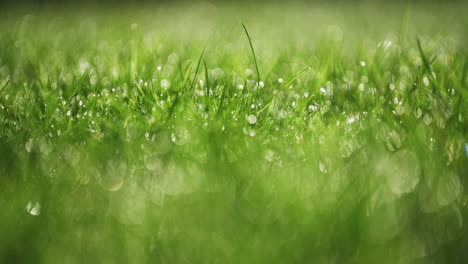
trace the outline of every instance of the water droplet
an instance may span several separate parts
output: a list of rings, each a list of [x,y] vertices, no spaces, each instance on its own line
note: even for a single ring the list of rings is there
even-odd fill
[[[309,105],[308,107],[309,111],[314,112],[316,112],[318,110],[318,106],[314,105]]]
[[[359,118],[357,117],[359,116],[355,115],[352,114],[348,116],[346,122],[348,124],[352,124]]]
[[[350,141],[345,141],[340,147],[341,156],[344,158],[346,158],[350,157],[353,152],[353,146]]]
[[[161,80],[161,88],[165,89],[163,90],[167,90],[169,89],[171,85],[169,81],[165,79]]]
[[[162,168],[162,160],[161,160],[159,155],[157,154],[153,154],[145,157],[144,162],[145,166],[147,169],[152,171],[157,170]]]
[[[270,162],[272,162],[274,160],[275,156],[275,152],[272,150],[270,149],[266,151],[264,155],[264,159]]]
[[[38,216],[40,213],[40,209],[41,207],[39,203],[38,202],[34,203],[30,201],[29,201],[26,207],[27,212],[31,215],[36,216]]]
[[[462,187],[461,183],[457,174],[451,172],[447,174],[442,174],[438,177],[441,177],[438,183],[437,190],[437,198],[439,206],[444,206],[449,204],[456,200],[462,191]]]
[[[415,154],[405,151],[399,151],[393,155],[387,163],[381,165],[380,169],[383,174],[386,175],[387,183],[391,191],[398,196],[408,193],[412,192],[416,187],[419,182],[420,178],[421,171],[417,157]]]
[[[257,120],[257,117],[254,115],[248,115],[246,118],[249,124],[256,124]]]
[[[280,83],[280,84],[284,82],[284,79],[282,78],[278,78],[278,83]]]
[[[326,174],[328,171],[325,165],[321,160],[319,163],[319,169],[322,173]]]
[[[33,141],[34,140],[30,139],[26,142],[25,147],[27,152],[31,152],[33,145]]]
[[[39,142],[39,148],[40,152],[46,156],[48,156],[51,151],[51,147],[45,138],[42,138]]]
[[[249,127],[245,127],[243,128],[243,132],[246,136],[247,135],[251,137],[254,137],[256,135],[256,131],[253,128]]]
[[[395,108],[395,110],[396,114],[401,116],[404,112],[404,107],[400,104],[398,104]]]
[[[418,119],[422,116],[422,110],[419,108],[417,108],[414,112],[415,117]]]
[[[360,64],[363,68],[364,67],[366,66],[366,62],[365,61],[361,61]]]
[[[104,175],[101,183],[106,190],[114,192],[120,190],[124,184],[125,177],[127,173],[127,166],[125,162],[121,160],[114,160],[108,162],[106,168],[106,175]]]
[[[432,120],[431,116],[427,113],[426,113],[423,118],[423,122],[427,125],[430,125],[432,121]]]
[[[429,80],[426,76],[424,77],[423,78],[423,82],[424,86],[427,86],[425,87],[429,86]]]
[[[190,138],[190,134],[188,130],[184,127],[177,127],[173,133],[171,135],[171,141],[178,145],[184,145],[189,142]]]
[[[280,111],[279,109],[278,116],[281,120],[282,119],[286,117],[287,116],[287,112],[285,110],[281,109]]]
[[[386,143],[389,150],[394,151],[400,148],[401,144],[401,139],[399,134],[395,131],[391,131],[388,135],[386,139]]]

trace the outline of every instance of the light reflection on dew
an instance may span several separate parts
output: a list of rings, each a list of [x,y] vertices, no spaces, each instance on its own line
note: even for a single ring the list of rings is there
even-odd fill
[[[122,176],[121,178],[117,179],[116,180],[113,184],[108,187],[107,190],[113,192],[120,190],[124,184],[124,179]]]
[[[101,183],[104,189],[105,189],[112,192],[118,191],[121,189],[125,182],[125,177],[127,173],[127,165],[123,161],[119,161],[115,160],[116,161],[111,161],[107,163],[106,170],[106,174],[104,175]]]
[[[41,206],[40,205],[38,202],[34,203],[33,203],[30,201],[29,201],[26,207],[27,212],[31,215],[36,216],[38,216],[40,213]]]

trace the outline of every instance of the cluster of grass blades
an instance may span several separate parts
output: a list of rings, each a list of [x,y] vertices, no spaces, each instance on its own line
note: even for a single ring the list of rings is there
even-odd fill
[[[288,4],[221,6],[206,4],[185,6],[180,4],[121,12],[102,10],[84,12],[58,9],[42,10],[11,10],[0,17],[0,217],[0,262],[78,263],[83,262],[194,263],[461,263],[468,259],[466,225],[468,215],[467,176],[468,87],[467,20],[462,13],[464,3],[444,7],[416,4],[410,9],[395,3],[383,12],[377,8],[343,4],[325,5]]]

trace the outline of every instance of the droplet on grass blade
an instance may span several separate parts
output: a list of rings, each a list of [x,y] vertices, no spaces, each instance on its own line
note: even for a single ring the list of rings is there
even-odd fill
[[[40,213],[40,209],[41,207],[39,203],[38,202],[34,203],[33,203],[30,201],[29,201],[26,207],[27,212],[31,215],[36,216],[38,216]]]
[[[30,139],[26,142],[25,147],[27,152],[31,152],[33,144],[33,140],[31,139]]]
[[[169,81],[165,79],[161,80],[161,88],[165,89],[163,90],[167,90],[169,89],[171,85]]]
[[[427,113],[426,113],[423,118],[423,122],[427,125],[430,125],[432,121],[432,117]]]
[[[180,145],[184,145],[188,143],[190,139],[190,134],[188,130],[184,127],[177,127],[173,133],[171,135],[171,141],[177,145],[182,146]]]
[[[248,115],[246,118],[249,124],[253,124],[252,125],[256,123],[257,121],[257,117],[254,115]]]
[[[312,112],[316,112],[318,110],[318,106],[314,105],[309,105],[308,108],[308,110]]]
[[[440,175],[440,179],[437,187],[437,201],[440,206],[445,206],[451,203],[457,199],[459,195],[463,190],[460,180],[457,174],[451,172],[447,174]]]
[[[387,147],[388,147],[390,151],[394,151],[400,148],[401,144],[401,139],[399,134],[395,131],[391,131],[388,135],[387,139],[386,140]]]
[[[252,137],[256,136],[256,132],[253,128],[249,127],[244,127],[243,129],[243,133],[248,136]]]
[[[112,160],[107,163],[105,172],[107,173],[102,177],[101,184],[101,186],[107,190],[112,192],[119,191],[122,187],[123,186],[125,181],[125,177],[127,176],[127,166],[124,160]]]
[[[350,157],[353,152],[353,146],[351,142],[350,141],[346,141],[341,144],[340,146],[341,157],[346,158]]]
[[[161,168],[162,166],[162,162],[159,155],[155,154],[153,154],[145,157],[144,161],[145,167],[149,170],[153,171]]]
[[[414,112],[415,117],[418,119],[422,116],[422,110],[419,108],[417,108]]]
[[[387,166],[385,174],[386,175],[387,183],[391,191],[398,196],[408,193],[412,192],[416,187],[419,182],[420,178],[421,171],[418,160],[415,154],[411,153],[407,151],[399,151],[392,156]]]
[[[400,116],[403,114],[404,114],[404,110],[405,110],[402,104],[398,104],[395,108],[395,113]]]
[[[424,77],[423,78],[423,82],[424,86],[427,86],[425,87],[429,86],[429,80],[426,76]]]
[[[324,173],[325,174],[329,173],[328,172],[328,171],[325,165],[321,160],[319,163],[319,168],[320,172]]]

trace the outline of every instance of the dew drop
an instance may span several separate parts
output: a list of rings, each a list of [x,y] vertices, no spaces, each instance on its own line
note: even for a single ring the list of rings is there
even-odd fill
[[[401,139],[399,134],[395,131],[391,131],[388,135],[386,140],[387,148],[388,146],[389,150],[394,151],[400,148],[401,144]]]
[[[418,119],[422,116],[422,110],[419,108],[417,108],[414,112],[415,117]]]
[[[406,151],[400,151],[395,153],[390,160],[383,169],[384,169],[383,173],[386,175],[387,183],[391,191],[398,196],[408,193],[412,192],[416,187],[419,182],[420,178],[421,170],[416,155],[413,154]]]
[[[423,82],[424,86],[427,86],[425,87],[429,86],[429,80],[426,76],[423,78]]]
[[[161,168],[162,166],[162,162],[158,154],[153,154],[145,157],[144,161],[145,167],[149,170],[153,171]]]
[[[257,117],[254,115],[248,115],[246,118],[249,124],[256,124],[257,120]]]
[[[328,171],[325,165],[321,160],[319,163],[319,169],[322,173],[326,174]]]
[[[432,119],[430,115],[426,113],[423,118],[423,122],[427,125],[430,125],[432,121]]]
[[[36,216],[38,216],[40,213],[40,209],[41,207],[39,203],[38,202],[34,203],[30,201],[29,201],[26,207],[27,212],[31,215]]]
[[[169,89],[171,85],[169,81],[165,79],[161,80],[161,88],[165,89],[163,90],[167,90]]]
[[[350,157],[353,152],[353,146],[350,141],[345,141],[340,147],[341,156],[344,158],[346,158]]]
[[[184,145],[188,143],[190,139],[190,135],[189,130],[183,127],[179,127],[175,129],[175,130],[171,135],[171,141],[175,143],[177,145]]]
[[[31,152],[33,144],[33,140],[31,139],[30,139],[26,142],[25,147],[27,152]]]
[[[444,206],[449,204],[456,200],[462,191],[462,186],[459,178],[457,174],[453,173],[449,173],[447,174],[442,174],[437,187],[437,201],[440,206]]]

